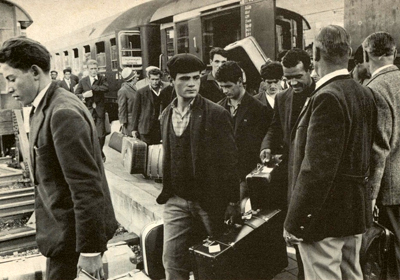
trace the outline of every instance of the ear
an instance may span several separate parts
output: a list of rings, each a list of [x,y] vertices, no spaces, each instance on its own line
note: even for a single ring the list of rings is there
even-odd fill
[[[31,68],[31,70],[36,80],[36,78],[38,79],[39,77],[40,72],[41,74],[41,69],[36,65],[32,65]]]
[[[321,57],[320,50],[318,47],[315,47],[314,61],[318,61],[317,62],[319,61]]]

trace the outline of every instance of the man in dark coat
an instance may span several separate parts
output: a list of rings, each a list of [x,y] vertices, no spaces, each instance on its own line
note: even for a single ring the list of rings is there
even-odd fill
[[[71,71],[67,69],[64,69],[63,72],[64,76],[63,80],[62,80],[57,84],[61,87],[67,90],[68,91],[73,93],[74,92],[74,88],[76,84],[74,80],[71,79]]]
[[[139,96],[136,89],[135,85],[138,79],[138,76],[136,71],[129,67],[123,69],[121,75],[124,81],[124,83],[118,92],[117,96],[118,98],[118,115],[119,121],[122,126],[122,132],[124,135],[133,136],[132,133],[136,125],[133,120],[133,116],[134,112],[138,110],[139,101]]]
[[[226,97],[217,103],[230,112],[233,122],[235,140],[238,150],[238,172],[240,181],[241,199],[247,196],[247,188],[245,178],[259,163],[259,148],[268,128],[268,114],[267,107],[250,95],[244,88],[243,81],[242,70],[236,62],[232,61],[226,61],[218,70],[216,74],[216,79]]]
[[[212,69],[209,73],[201,77],[201,83],[199,93],[204,97],[216,103],[225,97],[221,89],[215,79],[216,73],[220,66],[227,61],[227,52],[221,48],[217,47],[210,50],[210,62]]]
[[[78,97],[82,99],[91,113],[95,123],[100,144],[103,160],[103,161],[107,160],[103,152],[103,145],[104,147],[106,133],[105,128],[105,95],[108,91],[108,85],[106,77],[98,75],[98,68],[96,60],[89,60],[87,63],[88,70],[90,75],[81,79],[75,91],[75,93]]]
[[[376,32],[367,37],[363,43],[364,54],[369,68],[369,72],[372,73],[371,78],[366,85],[375,92],[378,110],[378,130],[373,152],[373,164],[371,164],[371,176],[369,183],[373,192],[373,199],[376,200],[379,210],[379,222],[388,228],[394,233],[396,238],[395,245],[396,260],[390,268],[391,279],[400,279],[400,221],[399,217],[400,209],[400,174],[399,170],[400,162],[400,70],[393,64],[397,54],[395,42],[394,38],[387,32]]]
[[[50,55],[46,48],[37,42],[26,38],[13,38],[4,43],[0,52],[0,69],[7,82],[7,88],[14,98],[20,101],[24,106],[32,104],[30,123],[30,158],[34,175],[35,195],[36,239],[40,252],[47,257],[46,279],[57,280],[71,280],[76,278],[78,270],[82,269],[99,279],[104,276],[101,254],[107,250],[107,242],[113,235],[117,227],[107,182],[104,171],[96,129],[89,111],[76,96],[59,87],[49,76]]]
[[[222,233],[224,221],[224,213],[228,216],[238,210],[237,203],[239,199],[239,182],[236,174],[237,154],[230,114],[222,107],[202,97],[198,92],[200,85],[200,72],[205,66],[198,58],[190,54],[177,54],[168,61],[167,66],[171,76],[177,97],[164,111],[161,117],[161,125],[164,154],[163,165],[163,190],[157,199],[158,203],[165,204],[163,217],[164,221],[164,236],[163,261],[167,280],[189,279],[190,265],[189,248],[195,224],[200,224],[205,230],[209,236],[214,236]]]
[[[359,257],[362,235],[371,224],[372,217],[370,195],[367,185],[374,129],[376,125],[376,109],[372,92],[352,79],[347,70],[348,60],[351,54],[350,37],[344,28],[334,25],[329,25],[321,30],[314,40],[314,67],[321,79],[317,82],[315,91],[302,110],[292,134],[289,162],[290,183],[293,190],[286,219],[284,225],[284,236],[288,244],[298,244],[303,262],[306,279],[363,279]]]

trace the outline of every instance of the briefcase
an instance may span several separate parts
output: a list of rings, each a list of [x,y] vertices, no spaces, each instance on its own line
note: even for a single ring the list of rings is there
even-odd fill
[[[122,149],[122,141],[124,137],[128,137],[127,136],[123,134],[119,131],[119,132],[116,131],[111,134],[109,142],[109,147],[121,153]]]
[[[262,209],[273,209],[277,208],[282,209],[287,209],[288,171],[287,173],[288,167],[285,160],[281,161],[279,156],[276,156],[274,160],[272,160],[266,165],[262,164],[258,164],[256,168],[251,173],[246,176],[246,181],[249,193],[251,204],[253,210]]]
[[[142,250],[143,264],[143,269],[144,273],[152,279],[165,279],[165,272],[162,261],[163,245],[163,236],[164,230],[163,221],[161,220],[159,221],[151,222],[143,228],[141,233],[140,240],[140,245]]]
[[[150,179],[154,179],[157,181],[161,181],[161,180],[163,176],[163,149],[162,144],[159,144],[155,145],[149,145],[148,148],[148,152],[147,167],[145,176]]]
[[[375,216],[375,220],[372,225],[363,235],[362,244],[360,252],[360,261],[363,273],[364,280],[378,280],[397,279],[396,272],[398,271],[392,271],[391,267],[395,270],[396,259],[394,245],[394,236],[392,232],[382,225],[377,222],[377,218]]]
[[[288,265],[286,246],[285,242],[282,236],[282,232],[285,213],[278,209],[276,210],[262,210],[244,222],[243,226],[235,229],[213,240],[206,240],[201,244],[190,247],[192,267],[195,279],[207,280],[211,279],[215,280],[232,279],[238,280],[243,279],[271,279]]]
[[[125,169],[130,174],[142,174],[146,171],[147,153],[147,144],[143,141],[134,137],[123,137],[122,146],[122,162]]]

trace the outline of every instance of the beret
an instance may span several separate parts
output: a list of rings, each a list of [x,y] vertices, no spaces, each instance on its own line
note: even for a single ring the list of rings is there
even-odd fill
[[[168,70],[171,75],[174,76],[179,73],[189,73],[197,71],[201,71],[205,69],[206,67],[204,63],[198,58],[194,55],[184,53],[186,54],[178,54],[172,57],[167,63]]]
[[[281,64],[281,63],[274,61],[270,62],[269,62],[261,66],[261,72],[260,74],[263,79],[282,79],[283,73],[283,68]]]

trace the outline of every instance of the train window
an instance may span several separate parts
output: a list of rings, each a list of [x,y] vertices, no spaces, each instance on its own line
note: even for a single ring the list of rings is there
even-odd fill
[[[106,69],[106,63],[105,46],[105,42],[103,41],[101,42],[99,42],[95,43],[96,49],[96,59],[98,63],[99,72],[100,71],[105,71]]]
[[[132,67],[136,70],[141,70],[142,66],[142,54],[140,33],[137,31],[119,31],[118,41],[120,48],[120,68],[128,67]]]
[[[110,46],[111,62],[112,70],[118,70],[118,58],[117,51],[116,40],[115,38],[111,38],[110,41]]]
[[[171,28],[166,29],[166,36],[167,58],[168,60],[173,57],[175,53],[174,48],[174,31],[173,27],[169,27]]]
[[[84,60],[83,60],[85,64],[88,60],[92,59],[91,58],[91,52],[90,47],[89,45],[85,45],[83,48],[84,54]]]
[[[181,22],[176,24],[177,36],[177,53],[189,53],[189,36],[188,23],[186,22]]]
[[[68,51],[64,51],[63,54],[64,52],[64,63],[63,67],[65,70],[65,68],[70,66],[69,58],[68,53]]]
[[[74,72],[77,73],[78,73],[80,69],[79,60],[79,53],[77,48],[74,48],[73,51],[73,63],[72,67]]]

